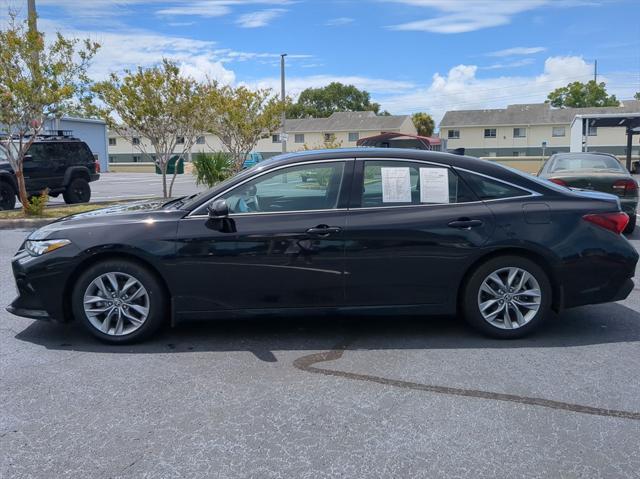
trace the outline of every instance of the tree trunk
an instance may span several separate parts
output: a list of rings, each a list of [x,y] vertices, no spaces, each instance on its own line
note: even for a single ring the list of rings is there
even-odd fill
[[[178,165],[180,160],[179,158],[176,162],[171,180],[169,187],[168,194],[169,192],[169,197],[172,197],[172,192],[174,183],[177,175],[178,167]]]
[[[15,172],[18,185],[18,196],[21,203],[23,211],[26,212],[26,208],[28,204],[28,195],[26,190],[26,186],[23,173],[22,164],[18,167]]]
[[[160,166],[162,175],[163,191],[163,198],[167,198],[167,185],[166,176],[168,164],[168,160],[162,161]]]

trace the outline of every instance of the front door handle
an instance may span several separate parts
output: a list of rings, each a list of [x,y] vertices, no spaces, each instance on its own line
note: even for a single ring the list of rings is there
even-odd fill
[[[448,223],[448,226],[452,228],[463,229],[470,229],[476,227],[482,226],[484,221],[476,219],[461,218],[459,219]]]
[[[307,234],[321,236],[327,236],[331,234],[336,234],[341,232],[343,230],[339,227],[333,227],[326,225],[320,225],[307,229],[306,232]]]

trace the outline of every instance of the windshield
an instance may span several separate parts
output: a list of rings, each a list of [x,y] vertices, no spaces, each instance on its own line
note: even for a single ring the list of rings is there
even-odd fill
[[[591,155],[586,154],[582,155],[560,155],[555,158],[550,168],[550,173],[560,173],[564,171],[589,170],[606,170],[620,172],[625,171],[617,159],[606,155]]]

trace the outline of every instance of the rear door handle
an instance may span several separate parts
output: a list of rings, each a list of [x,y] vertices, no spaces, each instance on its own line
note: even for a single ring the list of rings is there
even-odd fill
[[[333,227],[326,225],[318,225],[318,226],[307,229],[306,232],[308,234],[322,236],[327,236],[331,234],[336,234],[341,232],[343,230],[339,227]]]
[[[473,219],[462,218],[448,223],[448,226],[452,228],[463,229],[470,229],[476,227],[483,226],[483,220]]]

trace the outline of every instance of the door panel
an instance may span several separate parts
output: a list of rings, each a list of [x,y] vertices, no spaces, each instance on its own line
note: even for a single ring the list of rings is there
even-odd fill
[[[174,265],[176,282],[175,306],[178,311],[209,311],[239,309],[322,307],[341,306],[344,301],[344,250],[343,231],[345,224],[345,211],[336,211],[274,214],[237,215],[230,219],[234,233],[224,233],[211,228],[211,221],[201,217],[185,219],[180,222],[178,229],[177,257]],[[306,232],[320,224],[340,229],[325,236]]]
[[[455,300],[459,283],[473,258],[492,233],[494,226],[493,215],[484,203],[477,201],[473,194],[451,169],[441,179],[448,194],[422,191],[428,187],[434,188],[430,174],[422,174],[419,169],[434,168],[442,172],[442,166],[399,161],[365,161],[357,163],[353,190],[361,192],[360,201],[354,201],[348,213],[345,234],[345,273],[346,303],[351,306],[452,304]],[[391,198],[391,206],[387,206],[383,194],[381,168],[392,167],[395,173],[404,167],[412,170],[405,175],[405,205],[398,204],[397,198]],[[449,204],[427,203],[432,196]]]

